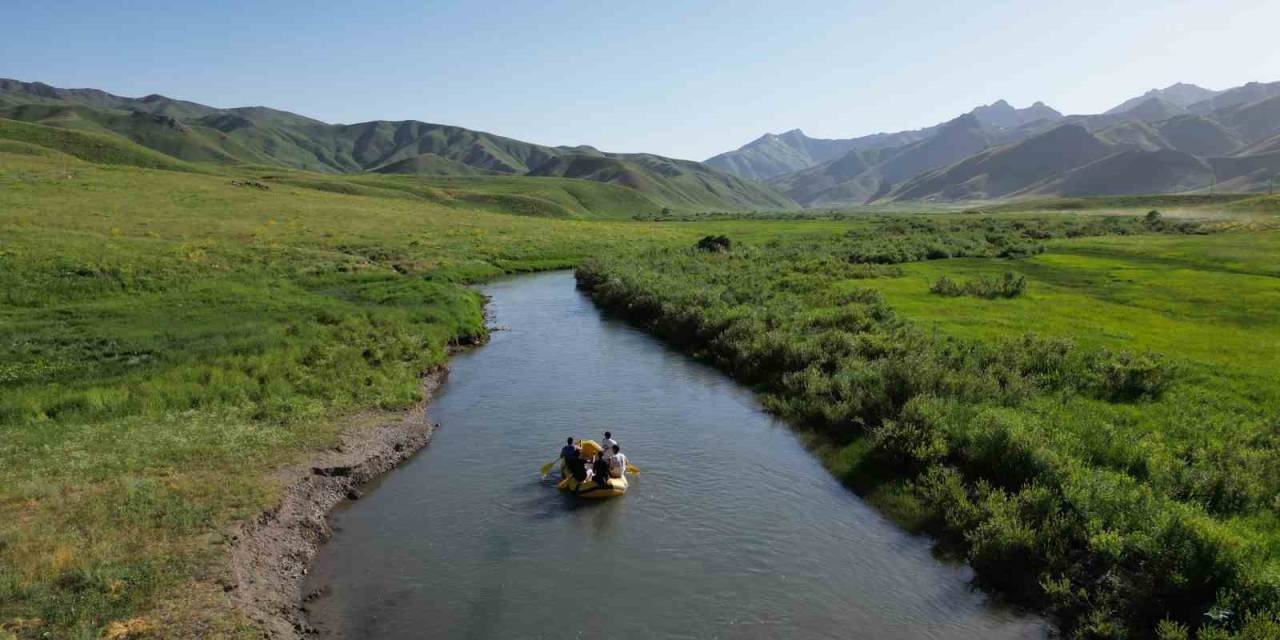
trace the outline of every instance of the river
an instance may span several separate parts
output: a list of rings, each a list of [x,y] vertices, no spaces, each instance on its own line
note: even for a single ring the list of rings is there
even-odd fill
[[[1045,638],[1049,630],[1043,621],[994,606],[970,585],[971,569],[933,557],[928,539],[904,533],[832,478],[786,426],[763,411],[750,390],[622,322],[603,317],[575,287],[571,273],[561,272],[506,279],[485,287],[495,331],[489,344],[454,357],[449,378],[429,409],[441,426],[425,450],[332,515],[336,536],[321,549],[306,588],[324,594],[308,604],[310,621],[326,638]],[[554,458],[567,435],[597,438],[608,428],[640,471],[626,496],[602,501],[576,500],[538,477],[537,467]]]

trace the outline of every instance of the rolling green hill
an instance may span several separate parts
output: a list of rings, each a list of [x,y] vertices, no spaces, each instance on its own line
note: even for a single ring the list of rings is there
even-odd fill
[[[26,123],[0,118],[0,141],[9,141],[46,148],[87,161],[103,164],[123,165],[180,171],[196,171],[192,165],[134,143],[119,136]]]
[[[709,180],[708,176],[694,175],[664,177],[664,184],[649,183],[649,171],[636,164],[639,190],[627,184],[565,177],[548,177],[498,174],[439,157],[417,156],[382,167],[377,172],[353,174],[326,173],[265,166],[190,164],[140,145],[115,134],[21,122],[0,118],[0,152],[65,160],[70,163],[86,162],[223,175],[228,182],[266,189],[281,187],[311,190],[347,196],[404,200],[461,209],[555,218],[627,218],[653,216],[672,206],[689,208],[727,202],[710,193],[702,203],[666,199],[679,197],[684,189],[693,189],[687,180]],[[735,189],[760,188],[750,183],[713,185],[726,198],[736,197]],[[433,175],[406,174],[402,169],[418,169],[429,164]],[[751,196],[761,199],[780,197],[761,188]]]
[[[534,169],[529,175],[584,179],[627,187],[683,208],[716,208],[743,209],[747,208],[786,209],[797,208],[790,199],[769,187],[712,170],[697,162],[670,159],[646,154],[632,154],[616,156],[598,156],[572,154],[559,156]]]
[[[136,111],[129,112],[111,111],[76,105],[60,105],[28,104],[0,111],[0,117],[13,120],[69,129],[121,136],[139,145],[185,161],[221,164],[233,164],[245,162],[271,162],[270,158],[245,147],[214,130],[198,125],[190,125],[168,116]]]
[[[41,84],[0,79],[0,118],[117,137],[177,159],[195,163],[292,168],[319,172],[352,174],[370,172],[422,175],[483,175],[488,174],[561,176],[606,182],[636,190],[642,194],[643,209],[716,210],[795,209],[793,201],[763,185],[727,175],[698,163],[648,155],[605,153],[589,147],[552,147],[453,126],[413,121],[373,121],[348,125],[330,124],[288,112],[262,107],[221,109],[156,95],[129,99],[93,89],[60,89]],[[552,162],[562,157],[613,158],[614,170],[602,172],[570,170],[574,164]]]
[[[372,170],[377,173],[390,174],[429,175],[482,175],[489,174],[496,175],[497,172],[479,168],[431,153],[424,153],[388,163]]]

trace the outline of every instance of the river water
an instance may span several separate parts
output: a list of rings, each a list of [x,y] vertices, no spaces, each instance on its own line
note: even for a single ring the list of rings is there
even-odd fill
[[[441,426],[425,450],[332,516],[336,536],[321,550],[307,587],[325,594],[308,605],[310,621],[327,638],[1044,638],[1048,632],[1043,621],[1000,609],[970,587],[971,570],[933,558],[928,540],[904,533],[832,478],[786,426],[763,412],[751,393],[721,373],[687,358],[622,322],[604,318],[574,286],[572,274],[561,272],[502,280],[485,288],[496,330],[490,344],[454,357],[449,378],[429,409]],[[597,438],[608,428],[640,471],[625,497],[579,502],[538,477],[537,468],[554,458],[567,435]]]

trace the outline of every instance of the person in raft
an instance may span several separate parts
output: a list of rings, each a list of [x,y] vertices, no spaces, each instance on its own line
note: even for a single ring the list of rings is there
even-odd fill
[[[612,455],[613,448],[618,445],[618,442],[612,438],[611,432],[607,431],[604,433],[604,437],[600,443],[603,453],[607,456]]]
[[[580,482],[585,480],[587,475],[585,462],[582,459],[580,447],[574,443],[574,437],[568,437],[566,445],[562,448],[560,456],[564,463],[565,467],[574,478]]]
[[[600,451],[597,455],[593,463],[593,467],[592,471],[594,479],[597,485],[602,486],[607,486],[610,478],[610,462],[605,456],[604,451]]]
[[[625,454],[621,453],[619,445],[614,444],[610,452],[611,456],[608,459],[608,468],[609,476],[613,478],[622,478],[627,466],[627,459]]]

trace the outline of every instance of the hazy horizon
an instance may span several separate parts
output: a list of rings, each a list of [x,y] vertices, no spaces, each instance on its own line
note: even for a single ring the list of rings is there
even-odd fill
[[[765,133],[801,129],[814,137],[846,137],[929,126],[1002,98],[1019,108],[1040,100],[1064,113],[1099,113],[1148,90],[1183,81],[1213,89],[1280,78],[1280,51],[1264,45],[1280,9],[1239,2],[1129,3],[1121,14],[1098,2],[1023,11],[1016,2],[937,8],[924,5],[820,2],[801,8],[774,2],[743,5],[701,2],[675,8],[609,7],[572,2],[512,3],[499,10],[397,0],[372,13],[349,7],[298,14],[282,3],[226,2],[217,7],[181,7],[151,1],[109,10],[76,0],[53,6],[0,7],[10,35],[0,43],[0,76],[70,88],[94,88],[133,97],[156,93],[219,107],[264,105],[335,123],[412,119],[470,128],[547,145],[589,144],[613,152],[649,152],[696,160],[739,147]]]

